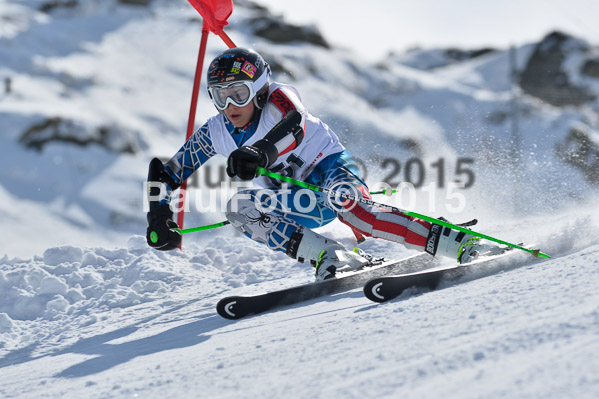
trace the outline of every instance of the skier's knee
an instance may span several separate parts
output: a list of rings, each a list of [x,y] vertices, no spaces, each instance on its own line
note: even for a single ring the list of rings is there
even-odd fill
[[[249,209],[255,208],[253,200],[253,190],[244,190],[237,193],[231,197],[227,204],[226,215],[230,221],[229,215],[233,214],[244,213]]]
[[[371,207],[354,202],[353,207],[349,207],[338,213],[339,220],[353,229],[358,231],[368,236],[372,235],[373,225],[377,218],[377,214],[372,212]]]

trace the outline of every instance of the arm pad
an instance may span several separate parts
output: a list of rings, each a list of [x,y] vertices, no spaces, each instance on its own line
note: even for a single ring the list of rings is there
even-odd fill
[[[291,110],[287,115],[268,132],[264,138],[253,144],[253,146],[264,152],[268,160],[267,167],[273,164],[279,156],[299,146],[303,140],[304,136],[303,122],[304,118],[302,114],[296,110]]]

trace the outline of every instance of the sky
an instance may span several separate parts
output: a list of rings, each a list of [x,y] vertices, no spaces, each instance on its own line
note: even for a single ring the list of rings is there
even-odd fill
[[[308,0],[293,2],[274,0],[255,0],[271,9],[273,13],[284,16],[291,23],[312,23],[317,25],[327,40],[337,46],[349,47],[359,54],[369,59],[378,60],[391,50],[400,51],[413,47],[442,47],[457,46],[474,49],[488,46],[502,48],[537,41],[552,30],[559,29],[599,45],[599,26],[596,22],[599,15],[599,0],[510,0],[496,1],[464,0],[422,0],[416,1],[398,0]]]

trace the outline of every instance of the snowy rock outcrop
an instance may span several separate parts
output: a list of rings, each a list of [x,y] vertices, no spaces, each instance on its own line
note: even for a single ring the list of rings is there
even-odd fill
[[[524,92],[539,98],[548,103],[556,106],[581,105],[597,99],[596,93],[592,93],[587,87],[579,85],[573,82],[572,72],[567,69],[566,63],[573,57],[579,57],[589,52],[591,47],[584,41],[560,32],[553,32],[544,38],[536,47],[520,77],[520,85]]]
[[[91,144],[95,144],[117,153],[126,153],[133,154],[136,150],[137,145],[134,139],[134,134],[116,126],[102,126],[96,127],[88,126],[76,120],[64,119],[60,117],[52,117],[44,120],[29,127],[21,136],[19,140],[24,146],[40,151],[48,144],[53,143],[65,143],[72,144],[84,147]]]

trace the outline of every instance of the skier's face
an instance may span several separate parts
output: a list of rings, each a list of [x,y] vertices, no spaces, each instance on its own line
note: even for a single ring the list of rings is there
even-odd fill
[[[247,125],[250,121],[253,115],[254,111],[254,106],[253,101],[244,107],[240,107],[233,104],[229,104],[227,108],[224,110],[225,114],[231,123],[237,128],[241,128]]]

